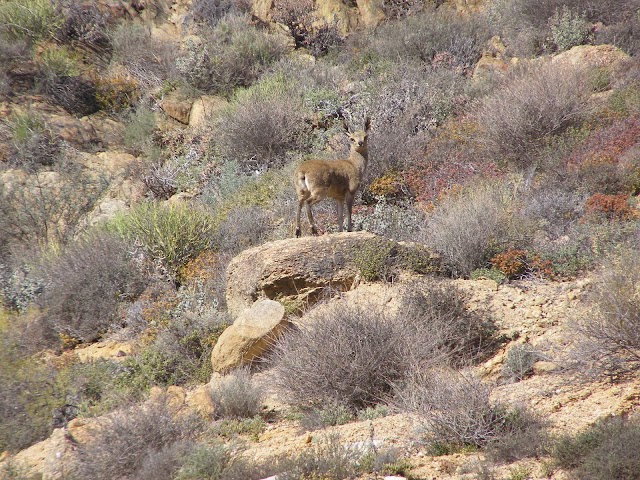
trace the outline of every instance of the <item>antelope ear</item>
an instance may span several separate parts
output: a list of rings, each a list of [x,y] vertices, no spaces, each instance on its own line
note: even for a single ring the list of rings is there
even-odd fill
[[[365,120],[365,125],[364,123],[365,131],[368,131],[370,126],[370,118],[368,115]]]
[[[343,122],[343,127],[346,134],[349,135],[351,134],[351,131],[346,121]]]

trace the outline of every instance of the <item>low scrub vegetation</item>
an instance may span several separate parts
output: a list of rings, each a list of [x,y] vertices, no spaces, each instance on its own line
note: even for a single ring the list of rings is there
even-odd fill
[[[640,307],[637,296],[638,268],[638,261],[632,250],[625,250],[604,265],[598,278],[588,296],[589,309],[574,321],[572,327],[574,342],[573,356],[580,367],[597,374],[604,374],[614,376],[628,374],[636,370],[640,358],[640,338],[637,331],[638,322],[640,322]]]
[[[636,479],[640,466],[637,456],[633,453],[640,442],[640,425],[636,416],[629,418],[615,417],[602,419],[586,429],[572,436],[565,436],[558,439],[552,450],[553,457],[557,465],[572,472],[579,479],[586,479],[601,480],[613,478],[624,480]]]
[[[392,397],[394,386],[405,381],[412,370],[443,362],[454,364],[473,360],[492,347],[492,329],[490,319],[479,313],[468,312],[463,305],[463,294],[451,286],[428,282],[411,286],[417,291],[406,296],[402,314],[388,315],[375,306],[355,307],[345,303],[330,307],[311,318],[299,330],[291,332],[279,342],[271,360],[273,364],[273,387],[294,405],[316,407],[329,405],[346,407],[353,412],[382,403]]]

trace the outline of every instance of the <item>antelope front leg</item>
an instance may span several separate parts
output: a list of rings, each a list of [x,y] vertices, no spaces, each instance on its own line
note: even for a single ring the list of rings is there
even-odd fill
[[[337,218],[338,232],[342,232],[343,230],[343,202],[339,200],[336,200],[337,210]]]
[[[352,209],[355,195],[350,192],[347,192],[346,196],[347,216],[347,231],[350,232],[352,231]]]

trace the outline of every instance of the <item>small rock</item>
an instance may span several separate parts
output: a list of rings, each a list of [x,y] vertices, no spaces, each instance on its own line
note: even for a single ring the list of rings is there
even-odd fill
[[[537,361],[532,366],[532,370],[535,375],[550,373],[555,371],[559,368],[555,363],[547,361]]]

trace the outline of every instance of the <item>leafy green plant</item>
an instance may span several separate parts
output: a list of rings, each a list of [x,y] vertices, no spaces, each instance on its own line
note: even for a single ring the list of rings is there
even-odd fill
[[[390,275],[395,247],[395,243],[380,237],[367,242],[354,253],[354,262],[364,281],[388,280]]]
[[[135,243],[154,262],[175,280],[180,281],[179,274],[180,268],[195,258],[202,252],[211,247],[211,239],[213,231],[213,220],[207,211],[183,204],[174,204],[167,206],[146,202],[137,205],[127,214],[122,214],[113,219],[108,225],[108,229],[117,233],[125,239]]]
[[[575,46],[587,43],[592,40],[591,27],[587,20],[585,15],[571,9],[570,7],[563,5],[561,10],[557,10],[549,20],[552,39],[558,50],[562,51],[567,50]]]
[[[62,20],[55,8],[55,4],[47,0],[30,0],[18,1],[8,0],[0,4],[0,33],[6,40],[11,41],[26,39],[32,43],[48,38],[61,25]]]

